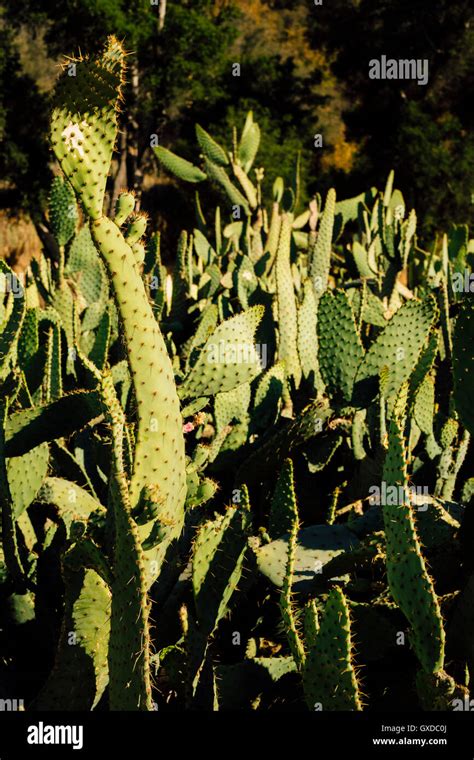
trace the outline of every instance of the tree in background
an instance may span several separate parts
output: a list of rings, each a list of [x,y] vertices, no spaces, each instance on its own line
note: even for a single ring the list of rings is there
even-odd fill
[[[47,111],[45,99],[40,94],[33,80],[22,72],[19,56],[15,46],[12,32],[4,26],[0,18],[0,193],[1,204],[18,207],[33,203],[39,208],[43,200],[42,193],[48,182],[48,149],[45,138],[47,127]]]
[[[332,0],[316,6],[309,0],[166,0],[49,0],[0,0],[6,21],[14,28],[43,32],[50,57],[99,49],[108,33],[122,38],[130,51],[127,100],[110,197],[126,185],[144,191],[142,205],[179,225],[189,192],[161,173],[149,145],[152,139],[188,158],[195,157],[194,123],[199,122],[228,147],[232,125],[242,126],[247,110],[252,109],[262,129],[260,162],[268,168],[265,182],[271,183],[278,173],[289,183],[298,153],[301,149],[303,199],[336,184],[339,197],[354,195],[371,185],[381,186],[392,166],[408,203],[418,208],[422,230],[428,235],[451,219],[462,222],[472,220],[471,181],[474,159],[472,114],[465,94],[472,91],[474,55],[470,0],[441,0],[433,10],[432,0]],[[3,172],[4,179],[30,191],[32,203],[38,199],[35,182],[47,186],[48,174],[32,170],[37,165],[48,166],[44,150],[33,150],[34,144],[44,145],[43,103],[28,100],[37,97],[33,86],[14,86],[14,70],[21,76],[17,63],[5,63],[6,56],[15,56],[13,35],[9,31],[1,70],[10,72],[2,90],[12,94],[3,110],[4,158],[10,168]],[[431,74],[426,88],[407,81],[375,81],[368,79],[368,61],[383,54],[396,58],[429,58]],[[315,148],[314,139],[321,132],[324,148]],[[240,76],[233,76],[233,63],[241,63]],[[34,124],[24,115],[40,113]],[[28,125],[27,140],[21,135]]]
[[[149,158],[150,140],[167,125],[174,138],[178,137],[187,113],[196,101],[206,99],[210,105],[220,96],[219,81],[226,62],[226,52],[235,34],[232,24],[235,14],[227,3],[217,10],[212,0],[190,0],[168,3],[164,20],[163,5],[144,0],[131,3],[126,0],[43,0],[39,8],[36,0],[26,0],[20,6],[13,0],[3,0],[7,19],[18,28],[25,24],[32,28],[46,28],[45,41],[51,56],[67,53],[76,54],[80,50],[91,52],[101,47],[107,35],[114,34],[125,42],[130,54],[128,62],[127,120],[123,122],[119,148],[122,161],[117,168],[115,192],[126,185],[140,189],[144,164]]]
[[[474,14],[470,0],[440,0],[434,6],[432,0],[380,0],[376,3],[366,0],[334,0],[316,8],[311,35],[314,48],[324,47],[333,54],[333,70],[352,105],[345,114],[349,137],[359,145],[353,173],[340,179],[338,186],[354,193],[367,184],[378,184],[391,168],[396,170],[397,185],[402,188],[408,203],[417,208],[424,231],[428,236],[433,230],[447,225],[449,219],[461,222],[473,221],[473,208],[471,200],[474,163],[473,110],[468,107],[468,93],[472,92],[474,72]],[[372,80],[368,77],[369,60],[383,56],[398,59],[429,59],[429,81],[425,87],[412,81]]]
[[[148,209],[159,208],[165,217],[182,217],[181,209],[188,191],[171,185],[168,177],[163,177],[167,184],[154,184],[150,178],[158,169],[149,143],[152,139],[192,158],[195,148],[194,122],[198,121],[228,144],[232,125],[242,126],[247,110],[253,109],[262,127],[263,137],[261,159],[271,169],[265,181],[272,182],[278,173],[288,181],[294,172],[297,153],[302,148],[307,176],[314,174],[316,156],[311,143],[318,121],[317,107],[328,99],[326,92],[321,92],[323,58],[308,45],[305,2],[300,0],[290,9],[276,9],[264,0],[174,0],[165,6],[142,0],[131,4],[126,0],[44,0],[39,8],[36,0],[24,0],[20,7],[12,0],[2,0],[9,23],[18,27],[42,31],[49,54],[53,59],[61,54],[100,48],[106,36],[112,33],[123,39],[130,50],[126,118],[122,125],[112,198],[124,185],[146,190],[143,202]],[[234,62],[241,63],[240,77],[233,77]]]

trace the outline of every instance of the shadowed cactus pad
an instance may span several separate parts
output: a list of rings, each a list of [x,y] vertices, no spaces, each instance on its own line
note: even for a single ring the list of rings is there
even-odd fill
[[[460,312],[455,323],[453,342],[454,397],[457,410],[466,428],[474,435],[474,412],[472,399],[474,383],[474,303],[466,298],[462,303]]]
[[[394,504],[384,504],[383,510],[386,540],[386,556],[387,574],[391,593],[412,626],[412,641],[414,649],[426,673],[434,673],[443,667],[445,635],[438,601],[431,578],[428,574],[416,530],[412,506],[406,494],[407,482],[406,457],[403,438],[397,422],[393,419],[389,433],[389,445],[384,466],[383,478],[387,485],[400,487],[405,495]]]
[[[355,547],[359,542],[357,537],[345,525],[313,525],[298,532],[294,571],[294,591],[309,591],[327,563],[334,557]],[[260,571],[273,583],[278,586],[282,585],[285,573],[285,569],[288,546],[288,536],[283,536],[257,550],[257,560]]]

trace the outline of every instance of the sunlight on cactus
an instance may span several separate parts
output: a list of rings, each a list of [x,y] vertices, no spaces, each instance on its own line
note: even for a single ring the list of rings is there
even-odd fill
[[[46,666],[32,682],[26,710],[252,709],[371,710],[380,692],[380,672],[406,667],[399,693],[413,692],[423,709],[451,709],[468,694],[473,668],[473,580],[463,555],[472,541],[472,525],[463,519],[474,493],[471,463],[474,307],[469,289],[453,283],[469,283],[474,242],[463,225],[456,226],[428,252],[418,246],[416,213],[407,207],[392,171],[382,192],[374,188],[346,200],[333,188],[302,206],[299,158],[292,186],[279,178],[269,190],[258,156],[262,135],[251,111],[224,146],[197,124],[193,162],[161,146],[154,148],[157,170],[196,189],[195,206],[183,220],[174,269],[162,265],[159,235],[131,192],[123,190],[112,205],[106,188],[116,144],[127,58],[121,43],[111,36],[101,55],[74,58],[76,77],[64,70],[57,83],[51,117],[51,146],[60,171],[51,186],[47,219],[58,255],[33,259],[24,284],[0,261],[0,509],[0,627],[21,641],[27,624],[31,647],[41,646]],[[8,654],[4,693],[27,666]],[[222,200],[215,209],[201,203],[200,188]]]

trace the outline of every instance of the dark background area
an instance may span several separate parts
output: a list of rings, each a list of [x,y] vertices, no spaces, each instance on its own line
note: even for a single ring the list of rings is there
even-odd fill
[[[17,244],[25,250],[36,244],[28,226],[42,214],[53,169],[47,143],[48,102],[62,56],[99,49],[110,32],[120,37],[129,51],[129,72],[119,148],[123,161],[114,163],[115,181],[141,191],[143,207],[151,213],[152,228],[193,227],[193,189],[173,181],[158,165],[150,147],[150,135],[157,135],[160,144],[195,162],[198,152],[193,128],[197,121],[229,149],[233,124],[241,129],[247,110],[252,109],[263,133],[257,166],[264,166],[266,192],[279,174],[289,181],[300,149],[304,200],[335,185],[340,200],[373,186],[382,188],[391,167],[395,169],[397,186],[403,191],[407,204],[417,210],[420,231],[426,245],[453,223],[472,223],[474,154],[472,93],[474,53],[473,7],[469,0],[389,0],[323,0],[320,6],[309,0],[167,0],[165,5],[150,0],[51,0],[0,0],[0,254],[8,255]],[[429,60],[429,81],[425,87],[414,81],[369,79],[369,61],[382,55],[398,59],[417,58]],[[314,148],[314,134],[323,135],[323,148]],[[241,66],[240,77],[233,76],[233,63]]]

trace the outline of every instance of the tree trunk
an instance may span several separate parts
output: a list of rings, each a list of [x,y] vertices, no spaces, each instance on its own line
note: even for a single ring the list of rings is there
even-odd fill
[[[132,188],[136,195],[136,203],[135,210],[139,210],[140,206],[140,199],[142,188],[142,173],[139,161],[139,126],[138,121],[139,89],[139,72],[137,59],[134,56],[131,66],[131,101],[129,109],[128,130],[128,135],[127,145],[128,149],[127,162],[128,176],[131,190]]]
[[[113,190],[110,209],[109,213],[113,212],[117,198],[121,191],[128,188],[127,175],[127,129],[124,125],[124,127],[120,134],[119,145],[120,154],[119,161],[119,167],[114,180]]]
[[[160,0],[159,7],[159,20],[158,27],[160,31],[163,29],[165,21],[166,9],[166,0]]]

